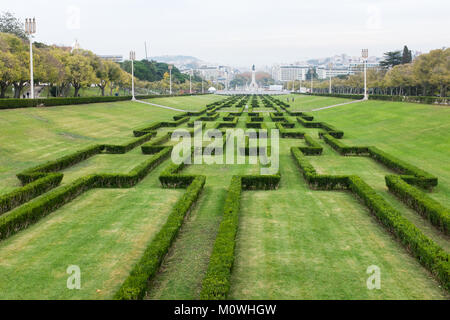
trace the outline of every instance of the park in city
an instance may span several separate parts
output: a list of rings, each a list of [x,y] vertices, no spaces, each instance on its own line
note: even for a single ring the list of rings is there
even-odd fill
[[[277,66],[280,79],[251,65],[242,73],[223,67],[182,70],[178,63],[137,58],[134,49],[120,62],[80,47],[78,41],[69,48],[32,41],[39,28],[39,20],[26,18],[24,25],[9,12],[0,17],[0,300],[448,300],[450,296],[450,111],[447,97],[450,80],[450,48],[441,48],[414,56],[411,50],[390,51],[373,67],[368,48],[358,52],[358,68],[339,76],[336,62],[321,66]]]

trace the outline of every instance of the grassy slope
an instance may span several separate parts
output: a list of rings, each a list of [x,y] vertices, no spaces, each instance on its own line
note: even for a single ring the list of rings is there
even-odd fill
[[[179,190],[162,190],[158,180],[158,175],[164,166],[154,171],[138,185],[130,189],[96,189],[84,194],[27,229],[0,243],[0,299],[110,299],[126,278],[135,262],[140,258],[148,243],[163,224],[172,207],[183,191]],[[65,271],[69,265],[78,265],[81,270],[81,290],[67,290],[66,283],[68,276]]]
[[[225,99],[226,97],[215,95],[204,95],[202,96],[187,96],[174,98],[170,97],[162,98],[156,98],[145,100],[152,103],[153,103],[171,107],[189,111],[196,111],[204,108],[208,104]]]
[[[310,111],[314,109],[328,106],[342,103],[352,101],[351,99],[336,98],[330,97],[312,96],[293,94],[289,95],[284,95],[277,97],[282,101],[287,103],[291,106],[292,110],[303,111]],[[286,98],[289,98],[289,102],[287,102]],[[292,102],[292,98],[296,99]]]
[[[236,261],[233,271],[230,298],[235,299],[412,299],[417,298],[428,299],[445,298],[446,294],[439,289],[438,285],[415,259],[411,257],[397,241],[393,240],[382,226],[348,193],[315,191],[309,189],[289,153],[289,147],[293,141],[281,142],[281,164],[282,184],[280,190],[274,191],[244,192],[237,241]],[[382,290],[369,291],[366,287],[366,269],[372,265],[380,266],[382,275]],[[371,170],[370,165],[364,169]],[[303,143],[299,141],[294,146]]]
[[[72,106],[66,106],[47,108],[31,108],[11,110],[1,110],[0,115],[0,136],[2,141],[0,145],[0,194],[7,192],[19,186],[19,182],[15,176],[19,172],[25,169],[68,154],[89,145],[101,143],[122,143],[133,139],[132,130],[136,127],[157,121],[166,120],[178,113],[169,110],[161,109],[155,109],[145,105],[131,102],[119,102]]]
[[[450,108],[442,106],[435,106],[420,104],[374,101],[370,101],[319,111],[314,113],[317,119],[326,121],[345,131],[345,142],[350,145],[374,145],[395,156],[419,167],[439,177],[439,187],[430,195],[450,208]]]

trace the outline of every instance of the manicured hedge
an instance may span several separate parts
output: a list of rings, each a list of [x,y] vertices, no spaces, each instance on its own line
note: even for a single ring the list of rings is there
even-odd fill
[[[60,171],[71,166],[89,158],[97,154],[101,153],[104,147],[103,145],[94,145],[81,150],[69,155],[63,157],[56,160],[50,161],[44,164],[28,169],[21,173],[17,175],[18,179],[24,184],[27,184],[40,178],[46,176],[46,173]]]
[[[446,97],[422,96],[410,96],[388,95],[369,95],[369,100],[378,100],[400,102],[420,103],[429,104],[441,104],[445,105],[449,104],[449,99]],[[334,97],[351,99],[362,100],[364,97],[364,95],[342,94],[322,94],[314,93],[312,95],[319,96]],[[312,94],[308,94],[306,95],[310,95]]]
[[[225,201],[223,217],[218,231],[209,263],[207,272],[203,280],[200,299],[205,300],[222,300],[226,299],[230,288],[230,279],[231,271],[234,261],[235,239],[238,228],[238,218],[240,207],[240,201],[242,190],[242,180],[240,176],[233,176],[228,190],[227,197]]]
[[[7,194],[0,196],[0,215],[14,208],[23,204],[36,197],[41,195],[58,186],[62,180],[64,174],[58,173],[51,173],[46,176],[28,184],[25,186],[17,189]]]
[[[130,96],[96,96],[92,97],[67,97],[49,98],[27,99],[0,99],[0,109],[5,109],[24,108],[42,106],[49,107],[54,106],[69,105],[86,104],[95,103],[110,102],[127,101],[133,98]],[[173,95],[139,95],[135,97],[138,99],[149,99],[154,98],[173,97]],[[176,96],[190,96],[190,94],[184,94],[182,95],[175,95]]]
[[[200,299],[205,300],[226,300],[230,287],[230,279],[235,257],[234,253],[235,249],[235,239],[238,228],[241,194],[243,189],[250,190],[267,190],[279,188],[280,176],[278,175],[269,176],[233,176],[225,201],[223,217],[218,231],[209,263],[207,272],[203,280]]]
[[[276,123],[275,124],[277,129],[279,130],[281,138],[296,138],[303,139],[305,134],[305,132],[303,132],[297,129],[285,129],[282,123],[278,122]]]
[[[401,242],[419,261],[423,265],[430,271],[435,274],[446,290],[450,290],[450,265],[449,254],[444,251],[441,247],[427,237],[412,223],[390,205],[378,194],[358,176],[349,176],[349,189],[360,198],[363,202],[388,230],[394,234]]]
[[[306,134],[304,136],[305,141],[308,146],[309,147],[299,147],[303,154],[308,155],[321,155],[323,151],[323,149],[320,144],[316,142],[313,138]]]
[[[346,156],[353,155],[369,155],[369,147],[361,146],[362,147],[356,146],[348,146],[346,145],[341,141],[331,136],[331,135],[327,133],[325,134],[321,134],[321,136],[324,140],[327,143],[334,149],[342,155]]]
[[[386,184],[389,189],[389,191],[396,195],[402,201],[410,207],[426,218],[437,228],[447,235],[450,233],[450,210],[446,208],[423,192],[405,182],[401,176],[393,175],[388,175],[386,178]]]
[[[71,201],[86,191],[95,188],[125,188],[133,186],[141,180],[153,169],[168,157],[170,156],[170,147],[162,151],[158,154],[139,165],[127,174],[101,174],[103,175],[94,174],[80,178],[68,185],[56,189],[46,194],[35,200],[29,202],[5,215],[0,217],[0,239],[4,239],[36,222],[47,215]]]
[[[104,145],[104,152],[110,154],[124,154],[128,152],[138,146],[148,141],[154,137],[158,133],[154,131],[144,135],[138,138],[134,139],[128,143],[123,145]]]
[[[140,260],[133,268],[130,274],[113,298],[117,300],[139,300],[144,298],[148,287],[148,282],[157,272],[164,258],[177,235],[180,228],[186,216],[198,199],[207,178],[203,176],[197,176],[188,187],[181,199],[177,201],[168,218],[164,225],[148,246]]]
[[[406,162],[392,156],[386,153],[375,147],[372,146],[368,148],[369,153],[372,158],[388,167],[393,170],[401,173],[406,175],[410,175],[410,177],[404,177],[404,180],[407,182],[421,187],[430,189],[438,185],[438,178],[421,169],[418,168]]]

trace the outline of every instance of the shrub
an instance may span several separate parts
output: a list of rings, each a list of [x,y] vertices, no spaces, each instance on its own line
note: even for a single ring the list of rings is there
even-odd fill
[[[388,167],[388,168],[406,175],[408,175],[411,177],[404,177],[405,181],[423,188],[430,188],[437,186],[438,182],[438,178],[406,162],[392,156],[386,153],[375,147],[368,147],[369,154],[372,158]]]
[[[450,268],[449,255],[440,247],[434,242],[427,237],[413,224],[390,205],[358,176],[351,176],[349,179],[349,189],[360,198],[363,202],[388,230],[392,232],[401,242],[419,261],[423,265],[434,274],[436,275],[446,290],[450,290]]]
[[[56,160],[50,161],[44,164],[28,169],[17,175],[18,178],[23,184],[27,184],[45,176],[45,173],[56,172],[62,170],[80,162],[89,158],[97,154],[101,153],[104,147],[101,145],[94,145],[81,150],[74,153],[70,155],[65,156]]]
[[[47,174],[46,176],[28,184],[26,186],[17,189],[7,194],[0,196],[0,215],[14,208],[23,204],[36,197],[41,195],[58,186],[62,180],[64,174],[58,173]]]
[[[439,203],[421,191],[402,180],[402,177],[394,175],[388,175],[386,178],[386,184],[390,191],[402,200],[407,205],[429,220],[432,224],[447,235],[449,235],[450,229],[450,211]]]
[[[168,218],[165,224],[153,239],[139,261],[133,268],[130,274],[114,296],[115,300],[134,300],[143,299],[148,287],[148,282],[157,272],[164,258],[177,235],[180,228],[186,216],[196,202],[205,184],[206,177],[202,176],[197,176],[188,187],[181,199],[177,201]]]
[[[351,155],[368,155],[369,153],[369,147],[363,147],[365,146],[360,147],[356,146],[348,146],[346,145],[341,141],[331,136],[331,135],[327,133],[321,135],[322,137],[325,141],[327,143],[334,149],[342,155],[346,156]]]
[[[135,139],[128,143],[123,145],[105,145],[104,147],[104,151],[105,153],[114,154],[124,154],[128,152],[138,146],[146,142],[152,138],[152,137],[156,136],[157,132],[154,131],[146,134],[140,137]]]

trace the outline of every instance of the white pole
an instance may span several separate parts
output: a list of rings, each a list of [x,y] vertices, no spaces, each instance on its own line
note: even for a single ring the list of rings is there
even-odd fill
[[[329,94],[333,93],[332,92],[332,82],[331,71],[331,67],[330,65],[329,76]]]
[[[365,59],[364,62],[364,100],[368,100],[367,83],[367,59]]]
[[[168,69],[169,67],[170,77],[170,95],[172,95],[172,65],[169,65]]]
[[[368,49],[363,49],[362,52],[363,61],[364,65],[364,100],[368,100],[369,96],[368,98],[367,83],[367,71],[368,53]]]
[[[192,94],[192,71],[191,69],[190,76],[190,94]]]
[[[311,95],[313,92],[313,70],[312,68],[310,73],[311,79]]]
[[[134,60],[132,60],[132,99],[133,101],[136,100],[135,96],[134,81]]]
[[[132,62],[132,101],[134,101],[136,100],[135,95],[134,78],[134,67],[135,53],[136,52],[132,51],[130,53],[130,59]]]
[[[34,81],[33,64],[33,60],[32,43],[32,37],[30,34],[30,81],[31,99],[34,99]]]

